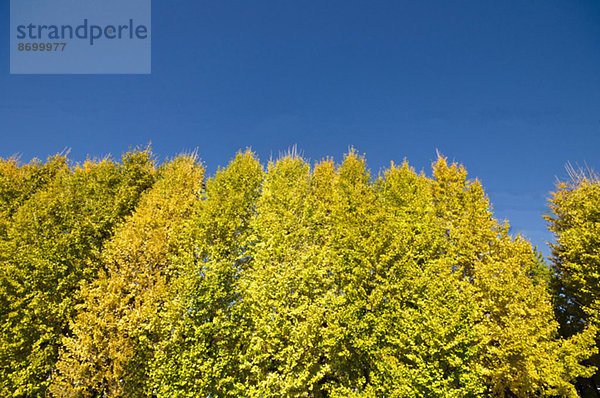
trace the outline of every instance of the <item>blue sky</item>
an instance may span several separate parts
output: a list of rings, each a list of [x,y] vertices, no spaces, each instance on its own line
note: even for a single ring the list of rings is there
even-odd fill
[[[406,157],[414,167],[428,171],[438,149],[452,160],[463,162],[472,176],[481,179],[493,203],[498,219],[508,218],[515,232],[521,232],[540,247],[550,238],[541,215],[557,177],[565,177],[564,164],[569,161],[600,169],[600,2],[596,1],[268,1],[154,1],[152,7],[152,75],[9,75],[9,1],[0,2],[0,53],[0,157],[18,153],[26,161],[71,148],[71,158],[82,161],[87,155],[118,154],[130,147],[150,142],[160,159],[196,147],[211,172],[228,162],[238,149],[250,146],[265,160],[296,144],[311,161],[330,155],[340,160],[350,145],[365,153],[374,175],[392,160],[399,162]]]

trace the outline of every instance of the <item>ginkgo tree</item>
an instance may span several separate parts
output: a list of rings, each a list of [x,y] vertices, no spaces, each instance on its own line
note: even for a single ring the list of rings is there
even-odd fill
[[[571,180],[559,182],[550,200],[551,214],[545,217],[549,224],[549,229],[556,235],[556,242],[551,244],[553,276],[551,284],[554,294],[555,308],[563,336],[568,337],[580,334],[590,328],[597,328],[600,321],[600,179],[595,173],[574,169],[570,164],[567,168]],[[592,377],[581,379],[578,385],[584,396],[595,397],[600,386],[600,371]],[[600,358],[596,354],[588,361],[600,370]],[[596,335],[596,347],[600,347],[600,337]]]
[[[172,271],[172,256],[176,256],[180,249],[179,234],[200,199],[204,170],[197,162],[195,156],[180,156],[159,168],[156,182],[141,198],[133,214],[128,217],[111,239],[99,261],[103,269],[98,278],[82,286],[82,303],[72,325],[73,335],[65,338],[64,345],[51,391],[56,396],[148,396],[152,391],[149,378],[149,364],[154,355],[161,319],[160,314],[164,307]]]
[[[485,347],[478,360],[482,376],[489,392],[496,396],[515,395],[519,397],[536,396],[577,396],[573,383],[578,376],[589,375],[592,370],[579,364],[594,352],[592,341],[594,330],[590,329],[566,339],[561,339],[558,334],[558,324],[553,315],[551,297],[545,272],[539,256],[528,242],[519,237],[510,237],[508,224],[501,225],[493,218],[489,201],[479,181],[468,181],[465,168],[457,164],[448,165],[445,158],[439,157],[433,166],[433,194],[436,213],[445,227],[446,246],[446,257],[471,285],[471,300],[475,300],[478,310],[475,319],[480,341]]]
[[[249,265],[250,259],[248,254],[250,231],[249,222],[252,217],[264,175],[261,165],[252,152],[239,152],[226,168],[220,169],[215,176],[208,179],[202,197],[182,231],[181,250],[173,265],[174,272],[180,276],[172,282],[163,325],[163,341],[158,345],[153,365],[152,377],[158,395],[162,397],[239,396],[245,380],[240,367],[240,358],[244,348],[249,318],[243,311],[239,284],[241,275]]]
[[[18,167],[14,160],[2,162],[3,232],[0,241],[0,357],[0,394],[8,397],[43,396],[48,386],[57,358],[62,338],[69,333],[69,318],[75,314],[80,282],[89,279],[94,279],[99,269],[95,262],[119,222],[133,210],[141,193],[153,183],[154,168],[149,150],[137,150],[125,154],[120,163],[108,158],[98,161],[89,161],[71,166],[65,156],[52,157],[42,166],[38,161]]]

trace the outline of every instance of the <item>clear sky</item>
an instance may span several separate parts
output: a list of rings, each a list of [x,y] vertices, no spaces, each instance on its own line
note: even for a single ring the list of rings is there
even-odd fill
[[[311,161],[332,154],[338,161],[351,145],[366,154],[373,175],[390,162],[407,158],[412,165],[429,173],[437,149],[450,158],[464,163],[471,175],[483,181],[499,219],[508,218],[515,233],[520,232],[541,247],[550,237],[541,216],[557,177],[565,177],[564,165],[568,161],[600,169],[600,0],[487,1],[244,1],[154,0],[152,6],[152,75],[9,75],[9,1],[0,1],[0,83],[0,157],[18,153],[26,161],[71,148],[71,158],[83,161],[87,155],[119,154],[129,147],[150,142],[160,159],[196,147],[211,172],[228,162],[238,149],[251,146],[264,161],[295,143]]]

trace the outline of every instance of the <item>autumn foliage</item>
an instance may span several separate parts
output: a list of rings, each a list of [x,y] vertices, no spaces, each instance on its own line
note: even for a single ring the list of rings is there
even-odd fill
[[[128,152],[118,161],[109,157],[73,165],[64,155],[24,164],[13,158],[0,161],[0,395],[6,397],[258,397],[502,397],[577,396],[576,383],[595,374],[596,330],[600,297],[595,290],[576,290],[590,278],[585,274],[598,269],[598,224],[584,226],[587,241],[568,235],[571,203],[580,198],[562,189],[554,198],[554,229],[561,237],[554,249],[556,265],[551,269],[527,240],[509,233],[509,224],[497,222],[480,181],[468,179],[466,169],[441,157],[434,162],[431,178],[406,164],[392,165],[376,177],[370,174],[364,158],[351,150],[339,165],[329,158],[311,165],[293,152],[263,166],[251,151],[239,152],[226,167],[209,177],[195,154],[185,154],[157,166],[149,149]],[[588,240],[596,247],[596,258],[566,248],[575,243],[583,251]],[[574,325],[559,324],[569,311],[584,317]],[[561,302],[557,291],[572,294]],[[574,299],[585,304],[573,309]]]

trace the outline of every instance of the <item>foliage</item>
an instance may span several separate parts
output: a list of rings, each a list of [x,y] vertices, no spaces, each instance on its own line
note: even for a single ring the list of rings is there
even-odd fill
[[[52,391],[57,396],[147,396],[150,390],[147,366],[153,355],[172,272],[171,267],[171,257],[179,251],[179,233],[198,202],[203,181],[203,168],[197,164],[194,156],[181,156],[161,167],[157,180],[153,187],[144,194],[132,215],[127,218],[108,244],[100,260],[106,270],[91,283],[83,285],[81,293],[83,302],[79,307],[79,313],[72,325],[73,335],[64,339],[64,347]]]
[[[593,174],[578,173],[571,169],[572,180],[568,182],[560,182],[550,201],[550,208],[553,214],[546,217],[549,222],[549,229],[556,235],[556,243],[551,245],[553,270],[552,287],[554,293],[556,314],[561,326],[561,334],[567,337],[586,332],[590,333],[596,329],[600,320],[600,180]],[[600,384],[600,374],[596,373],[593,378],[580,381],[579,386],[586,395],[594,396]],[[597,368],[600,367],[600,359],[596,354],[589,362]],[[596,347],[600,347],[600,339],[596,336]]]
[[[69,333],[68,320],[75,312],[80,282],[95,278],[98,271],[95,262],[115,227],[133,209],[140,195],[153,182],[153,168],[149,151],[137,151],[124,155],[121,165],[109,158],[97,162],[89,161],[71,168],[65,156],[56,156],[43,165],[36,161],[21,167],[13,160],[3,163],[3,223],[5,231],[0,242],[0,308],[2,332],[0,338],[0,389],[2,396],[42,396],[47,387],[58,355],[61,338]]]
[[[553,227],[558,236],[553,279],[539,253],[523,237],[510,235],[508,223],[498,223],[480,181],[470,180],[464,167],[440,157],[433,164],[433,177],[418,173],[406,163],[391,166],[373,179],[362,156],[351,150],[339,165],[329,158],[311,165],[293,152],[263,167],[251,151],[241,152],[209,179],[195,155],[182,155],[155,168],[149,150],[128,152],[118,163],[110,158],[71,166],[64,155],[23,165],[15,158],[0,161],[0,390],[8,397],[146,397],[154,394],[159,397],[499,397],[576,396],[575,380],[591,376],[599,302],[596,291],[598,190],[596,181],[563,188],[553,198]],[[557,302],[559,324],[552,303]]]
[[[240,307],[239,276],[248,265],[249,220],[253,213],[263,177],[263,172],[259,163],[250,151],[237,155],[227,168],[219,170],[214,177],[208,179],[202,202],[197,206],[182,234],[182,245],[185,249],[178,258],[174,266],[180,276],[173,284],[163,329],[164,340],[157,350],[153,376],[159,397],[237,396],[239,385],[243,380],[239,365],[239,355],[245,342],[243,336],[248,320]]]

